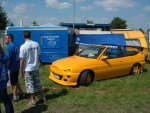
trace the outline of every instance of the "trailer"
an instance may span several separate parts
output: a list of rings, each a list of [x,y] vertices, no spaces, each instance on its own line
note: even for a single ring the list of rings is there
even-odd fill
[[[43,63],[52,63],[52,62],[61,58],[67,57],[69,54],[69,47],[68,42],[69,44],[68,33],[68,28],[59,26],[35,26],[31,27],[8,27],[6,31],[7,34],[11,34],[14,35],[14,42],[16,42],[20,47],[25,41],[23,36],[23,32],[26,30],[32,31],[31,32],[31,39],[34,41],[38,42],[40,46],[40,62]]]
[[[141,31],[137,30],[133,30],[123,29],[112,29],[112,34],[124,34],[126,41],[126,45],[131,46],[139,46],[144,48],[143,53],[145,55],[145,59],[147,62],[148,58],[148,45],[146,41],[146,39],[144,35]]]

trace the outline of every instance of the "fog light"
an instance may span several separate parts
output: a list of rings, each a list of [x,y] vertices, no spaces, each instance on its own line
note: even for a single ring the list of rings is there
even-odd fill
[[[64,81],[67,81],[67,79],[64,79]]]
[[[67,78],[70,78],[72,76],[68,75],[67,74]]]

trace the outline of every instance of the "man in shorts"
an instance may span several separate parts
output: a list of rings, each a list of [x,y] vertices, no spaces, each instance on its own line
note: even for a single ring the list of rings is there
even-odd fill
[[[9,71],[10,81],[13,93],[13,100],[16,101],[19,99],[17,98],[22,98],[23,96],[22,90],[19,83],[18,79],[20,62],[19,55],[19,46],[14,42],[14,38],[12,34],[7,34],[5,37],[5,44],[7,44],[6,53],[7,58],[8,56]],[[19,92],[19,96],[18,94]]]
[[[38,62],[39,52],[40,50],[39,45],[38,43],[31,40],[31,32],[29,31],[24,31],[23,36],[24,34],[25,42],[22,46],[21,44],[20,51],[20,71],[22,74],[23,77],[24,75],[26,87],[27,93],[29,93],[31,96],[31,104],[34,105],[36,104],[35,93],[39,91],[40,91],[41,97],[41,99],[44,103],[45,99],[43,92],[42,87],[39,76],[39,66]]]

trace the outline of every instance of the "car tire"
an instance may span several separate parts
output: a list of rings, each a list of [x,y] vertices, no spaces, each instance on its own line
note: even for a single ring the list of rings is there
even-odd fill
[[[89,71],[88,70],[84,71],[82,74],[81,72],[80,81],[80,85],[87,86],[91,84],[92,82],[92,73]]]
[[[132,75],[137,75],[141,72],[141,68],[140,64],[136,64],[132,66],[130,73]]]

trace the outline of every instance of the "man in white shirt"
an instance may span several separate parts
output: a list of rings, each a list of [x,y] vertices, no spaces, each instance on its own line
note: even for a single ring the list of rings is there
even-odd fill
[[[24,31],[24,34],[25,42],[22,46],[21,44],[20,51],[20,70],[22,75],[25,79],[26,89],[27,93],[31,94],[31,104],[34,105],[36,104],[35,97],[35,93],[39,91],[40,91],[42,98],[41,98],[43,101],[44,103],[45,98],[43,94],[42,87],[39,77],[39,68],[38,59],[40,48],[38,43],[31,40],[31,32],[29,31]]]

